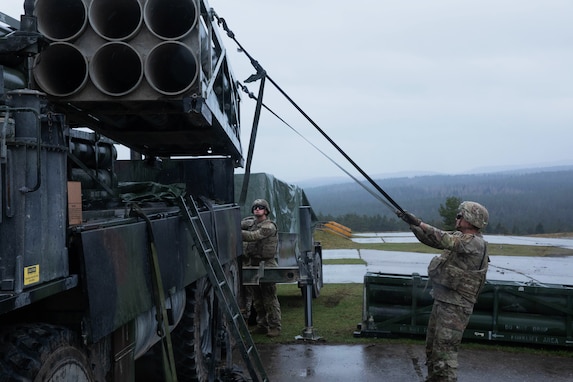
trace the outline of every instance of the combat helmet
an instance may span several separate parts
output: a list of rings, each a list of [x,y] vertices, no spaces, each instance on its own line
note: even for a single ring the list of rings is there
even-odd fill
[[[476,202],[468,201],[464,201],[459,205],[459,210],[465,220],[477,228],[482,229],[488,224],[489,214],[486,208],[480,204]]]
[[[251,212],[254,212],[254,207],[257,206],[263,206],[268,214],[270,213],[270,207],[268,203],[265,199],[257,199],[253,201],[251,208]]]

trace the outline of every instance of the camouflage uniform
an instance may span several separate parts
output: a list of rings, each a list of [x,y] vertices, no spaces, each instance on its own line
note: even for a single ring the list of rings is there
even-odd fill
[[[247,258],[248,264],[252,266],[259,266],[260,262],[264,262],[265,267],[278,267],[278,263],[276,257],[277,253],[278,239],[277,227],[275,223],[268,218],[260,222],[253,217],[244,218],[241,224],[242,232],[242,237],[244,244],[244,253]],[[246,286],[246,315],[250,314],[250,300],[257,313],[257,332],[280,333],[281,327],[281,315],[280,304],[277,297],[277,289],[275,283],[262,283],[257,286]]]
[[[426,381],[457,381],[457,373],[458,363],[457,356],[463,333],[467,325],[480,289],[484,283],[488,265],[487,246],[481,233],[467,234],[458,231],[454,232],[446,232],[423,223],[422,226],[411,225],[410,228],[421,242],[432,247],[445,250],[441,256],[436,256],[429,265],[428,271],[432,285],[431,293],[434,299],[433,307],[429,320],[426,339],[426,351],[428,374]]]

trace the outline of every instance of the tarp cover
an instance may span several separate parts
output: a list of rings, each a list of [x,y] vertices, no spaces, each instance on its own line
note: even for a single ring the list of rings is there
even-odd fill
[[[280,232],[299,233],[299,213],[298,211],[300,206],[310,206],[307,198],[302,188],[282,181],[267,173],[252,173],[249,178],[249,182],[245,201],[241,208],[241,215],[244,217],[251,215],[251,207],[254,200],[259,199],[264,199],[268,201],[271,209],[270,218],[276,222]],[[239,203],[244,178],[244,174],[235,174],[234,180],[235,196],[235,202]],[[311,211],[311,219],[316,222],[316,215]]]

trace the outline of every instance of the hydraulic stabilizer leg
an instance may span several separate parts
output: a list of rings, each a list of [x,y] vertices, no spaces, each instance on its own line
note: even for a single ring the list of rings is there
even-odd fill
[[[301,288],[305,302],[305,327],[303,330],[301,335],[294,337],[298,340],[318,340],[322,338],[318,335],[313,326],[312,307],[313,289],[315,281],[313,275],[314,269],[313,265],[314,253],[306,251],[305,262],[306,275],[302,277],[299,283],[299,287]]]

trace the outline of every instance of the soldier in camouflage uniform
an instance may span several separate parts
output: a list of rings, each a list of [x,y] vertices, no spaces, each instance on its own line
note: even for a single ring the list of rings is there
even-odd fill
[[[466,201],[460,204],[456,220],[456,232],[446,232],[424,223],[412,214],[407,212],[397,212],[398,216],[410,225],[410,229],[421,242],[431,247],[444,250],[441,256],[437,256],[429,263],[428,272],[432,287],[431,293],[434,299],[433,307],[428,323],[426,339],[426,363],[428,371],[427,382],[457,381],[458,350],[479,292],[485,281],[488,264],[487,245],[480,231],[487,225],[489,216],[487,209],[478,203]]]
[[[242,220],[241,225],[244,248],[244,254],[251,266],[259,266],[260,262],[264,262],[264,267],[278,267],[278,263],[276,258],[278,242],[278,232],[276,224],[268,217],[270,210],[268,202],[263,199],[258,199],[253,202],[251,211],[253,215]],[[247,309],[250,298],[257,314],[257,326],[253,333],[264,334],[270,337],[276,337],[280,335],[281,327],[281,314],[280,305],[277,296],[276,283],[262,283],[257,286],[246,286],[246,293]]]

